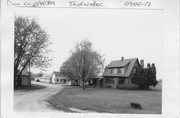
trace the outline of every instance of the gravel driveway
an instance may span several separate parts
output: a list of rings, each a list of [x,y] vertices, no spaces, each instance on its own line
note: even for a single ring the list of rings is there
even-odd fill
[[[43,86],[45,87],[41,89],[31,90],[22,90],[24,89],[16,90],[14,92],[14,110],[17,111],[27,111],[38,112],[57,111],[56,109],[55,109],[49,104],[44,100],[46,100],[51,96],[55,94],[63,89],[63,86],[59,84],[54,85],[52,84],[38,82],[34,82],[33,80],[32,85],[39,86],[37,85]],[[62,112],[60,111],[58,109],[58,112]]]

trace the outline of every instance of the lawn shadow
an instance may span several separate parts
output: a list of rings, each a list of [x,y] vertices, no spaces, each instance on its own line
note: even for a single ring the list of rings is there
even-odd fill
[[[86,86],[85,89],[85,91],[98,91],[99,89],[99,91],[103,90],[110,91],[114,90],[117,91],[119,90],[124,91],[140,91],[155,92],[161,92],[162,90],[162,86],[151,87],[146,89],[126,89],[112,88],[103,87],[101,86],[102,87],[98,86],[95,87],[91,86]],[[74,88],[78,88],[82,89],[82,88],[78,86],[72,86],[74,87]],[[72,87],[71,85],[71,87],[68,88],[71,88]]]
[[[162,91],[162,86],[160,85],[155,86],[157,87],[151,87],[147,89],[142,90],[144,89],[141,90],[143,91],[149,91],[158,92]]]
[[[31,84],[31,86],[18,86],[14,87],[15,92],[16,90],[29,91],[42,89],[46,88],[46,86],[34,84]]]

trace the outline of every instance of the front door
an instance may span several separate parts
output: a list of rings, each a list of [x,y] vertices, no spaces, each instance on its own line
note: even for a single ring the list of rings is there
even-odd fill
[[[100,86],[103,86],[103,79],[100,79]]]

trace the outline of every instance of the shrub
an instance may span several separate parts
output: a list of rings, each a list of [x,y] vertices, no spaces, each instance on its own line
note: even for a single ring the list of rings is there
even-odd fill
[[[135,84],[121,84],[120,86],[119,84],[117,88],[122,89],[130,90],[134,90],[139,88],[139,86]]]

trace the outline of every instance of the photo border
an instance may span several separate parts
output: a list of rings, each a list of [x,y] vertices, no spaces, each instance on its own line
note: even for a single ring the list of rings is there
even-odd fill
[[[179,18],[179,13],[178,11],[179,7],[178,2],[179,4],[179,0],[175,0],[177,1],[174,1],[173,8],[170,8],[166,6],[159,6],[162,11],[163,9],[164,19],[164,27],[163,50],[163,65],[162,98],[162,115],[156,114],[107,114],[85,113],[63,113],[63,116],[62,115],[62,113],[49,114],[41,113],[14,113],[12,108],[10,104],[14,102],[7,99],[13,99],[13,96],[9,96],[10,91],[12,91],[13,87],[13,80],[8,80],[3,78],[13,78],[13,61],[12,59],[14,51],[13,46],[9,48],[9,45],[14,45],[13,41],[10,40],[13,39],[14,35],[13,28],[14,30],[14,13],[15,7],[11,6],[6,6],[3,0],[2,2],[1,9],[2,9],[1,14],[2,33],[1,36],[2,37],[1,44],[1,99],[1,115],[5,117],[24,117],[22,116],[39,117],[40,115],[43,117],[54,117],[54,116],[58,117],[114,117],[126,117],[128,118],[133,116],[134,117],[178,117],[180,114],[179,115],[180,107],[180,96],[179,89],[180,91],[179,68],[180,68],[179,61],[179,27],[179,20],[176,20],[177,19]],[[168,68],[174,68],[172,67],[173,65],[176,71],[177,72],[173,72],[173,75],[166,73],[170,70],[165,67],[165,65],[168,65]],[[167,78],[175,78],[173,82]],[[174,14],[170,14],[171,11],[175,11]],[[176,19],[175,20],[175,22],[171,22],[172,19]],[[166,2],[171,2],[170,0],[166,0]],[[171,65],[170,61],[173,61],[173,64]],[[164,1],[158,0],[163,3]],[[126,8],[129,9],[135,9],[133,8]],[[169,27],[169,24],[173,24],[171,25]],[[168,108],[163,108],[165,107],[170,107]],[[70,8],[73,9],[77,9],[75,8]],[[142,9],[137,9],[140,10]],[[8,35],[11,34],[13,35]],[[173,57],[174,59],[171,58]],[[170,85],[168,84],[171,83]]]

